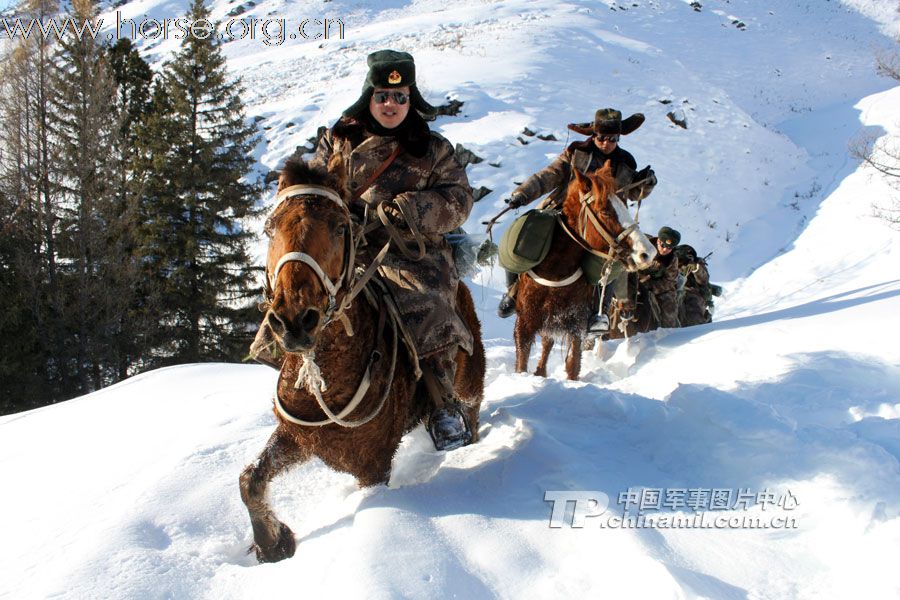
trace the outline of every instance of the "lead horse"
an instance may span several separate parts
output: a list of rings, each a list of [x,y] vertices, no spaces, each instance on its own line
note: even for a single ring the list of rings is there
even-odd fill
[[[656,250],[631,217],[623,201],[614,194],[615,183],[608,160],[604,167],[584,176],[576,168],[562,204],[555,233],[546,258],[537,266],[520,277],[516,297],[516,322],[514,328],[514,338],[516,349],[516,372],[527,371],[530,352],[536,335],[541,334],[542,352],[534,375],[545,377],[547,361],[556,337],[566,336],[569,340],[566,369],[568,379],[577,380],[580,374],[583,337],[591,314],[592,298],[596,288],[585,279],[581,266],[584,253],[596,255],[611,265],[611,260],[621,261],[629,272],[648,267],[656,254]]]
[[[363,247],[365,224],[351,217],[342,173],[319,173],[300,161],[290,161],[282,172],[277,205],[266,222],[266,232],[270,239],[267,261],[268,324],[287,354],[279,375],[274,402],[277,425],[260,456],[240,475],[240,491],[252,524],[255,551],[259,562],[272,562],[293,556],[297,544],[291,529],[276,518],[265,497],[270,480],[287,468],[317,456],[334,469],[354,475],[362,487],[388,482],[393,457],[402,436],[422,421],[427,408],[418,389],[414,354],[405,349],[395,309],[386,290],[369,278],[379,260]],[[466,409],[473,436],[477,440],[479,411],[483,393],[485,362],[479,324],[469,290],[460,281],[457,294],[458,311],[474,336],[474,352],[457,354],[456,393]]]

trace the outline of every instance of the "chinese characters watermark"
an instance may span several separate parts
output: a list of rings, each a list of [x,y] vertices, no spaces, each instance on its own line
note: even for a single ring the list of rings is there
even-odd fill
[[[607,513],[611,501],[605,493],[598,491],[570,490],[545,490],[544,501],[552,503],[549,527],[561,528],[567,525],[573,528],[582,528],[595,523],[601,528],[637,529],[644,528],[747,529],[797,529],[797,517],[789,513],[799,506],[799,500],[789,489],[782,493],[777,493],[766,488],[758,492],[745,488],[735,490],[728,488],[630,488],[618,494],[617,505],[622,507],[621,514]],[[734,514],[734,511],[756,510],[753,514]]]

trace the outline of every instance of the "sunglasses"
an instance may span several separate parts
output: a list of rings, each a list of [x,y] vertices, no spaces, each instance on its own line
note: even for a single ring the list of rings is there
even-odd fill
[[[660,242],[663,247],[670,248],[674,248],[676,244],[674,242],[667,240],[660,240]]]
[[[596,135],[596,139],[601,142],[618,142],[620,137],[619,135]]]
[[[406,104],[409,98],[407,94],[399,91],[380,91],[373,94],[374,99],[377,104],[383,104],[387,102],[388,98],[391,98],[396,104],[401,105]]]

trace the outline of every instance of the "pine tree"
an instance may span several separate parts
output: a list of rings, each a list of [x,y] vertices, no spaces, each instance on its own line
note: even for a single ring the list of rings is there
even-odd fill
[[[27,39],[15,38],[8,43],[0,74],[0,131],[3,141],[0,157],[0,272],[0,295],[3,299],[4,313],[0,327],[0,397],[6,398],[2,410],[20,410],[41,405],[60,397],[63,386],[60,381],[61,371],[54,354],[64,334],[60,316],[63,304],[58,277],[57,240],[59,233],[59,205],[57,195],[50,116],[55,90],[51,84],[53,41],[34,35]],[[56,15],[57,6],[54,0],[32,0],[20,6],[21,17],[45,20]]]
[[[147,300],[150,296],[141,266],[138,240],[140,199],[142,195],[142,183],[145,179],[137,151],[139,130],[151,114],[150,92],[154,73],[128,38],[123,38],[108,50],[107,56],[110,70],[116,84],[116,104],[120,126],[119,137],[120,145],[114,152],[117,179],[115,193],[117,229],[111,232],[110,243],[122,261],[115,275],[115,288],[128,291],[122,297],[128,299],[127,307],[119,311],[116,329],[115,359],[117,363],[117,378],[122,379],[150,364],[142,356],[155,320],[154,310]]]
[[[150,118],[141,126],[141,162],[144,173],[141,218],[145,225],[143,235],[143,259],[152,288],[149,295],[160,312],[154,342],[160,364],[193,361],[237,359],[244,353],[258,316],[251,307],[258,290],[252,289],[253,272],[246,247],[253,234],[244,228],[241,221],[251,215],[260,190],[259,181],[250,181],[252,164],[251,151],[256,141],[254,128],[247,124],[241,99],[241,82],[229,80],[218,41],[213,37],[205,39],[186,35],[178,54],[164,67],[160,82],[154,88]],[[187,17],[192,20],[209,19],[209,12],[201,0],[194,0]]]
[[[95,390],[117,380],[116,359],[120,317],[129,307],[131,290],[121,271],[128,266],[131,257],[118,254],[116,239],[129,233],[121,224],[122,213],[116,199],[117,180],[115,151],[122,147],[118,112],[115,105],[116,89],[107,64],[106,50],[89,35],[78,35],[70,28],[60,42],[56,58],[57,68],[51,81],[58,93],[53,102],[52,121],[57,160],[54,167],[59,183],[58,187],[61,204],[59,255],[65,307],[60,315],[66,335],[57,353],[68,395],[73,396]],[[71,20],[81,23],[97,20],[97,8],[92,0],[73,0]]]

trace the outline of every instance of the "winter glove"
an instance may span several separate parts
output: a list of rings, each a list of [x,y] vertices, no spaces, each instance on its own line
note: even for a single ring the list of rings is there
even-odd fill
[[[657,180],[655,176],[655,173],[649,165],[641,170],[636,172],[632,180],[636,182],[646,180],[642,185],[652,187],[657,184]]]
[[[635,173],[633,180],[635,182],[639,182],[643,181],[639,187],[639,198],[642,199],[649,195],[657,183],[657,180],[654,172],[649,165],[647,167]]]
[[[383,203],[384,211],[393,226],[403,229],[407,228],[407,224],[399,207],[392,201]]]
[[[522,207],[528,204],[528,200],[523,194],[519,193],[514,193],[510,198],[506,199],[506,203],[508,204],[511,209],[517,209]]]

